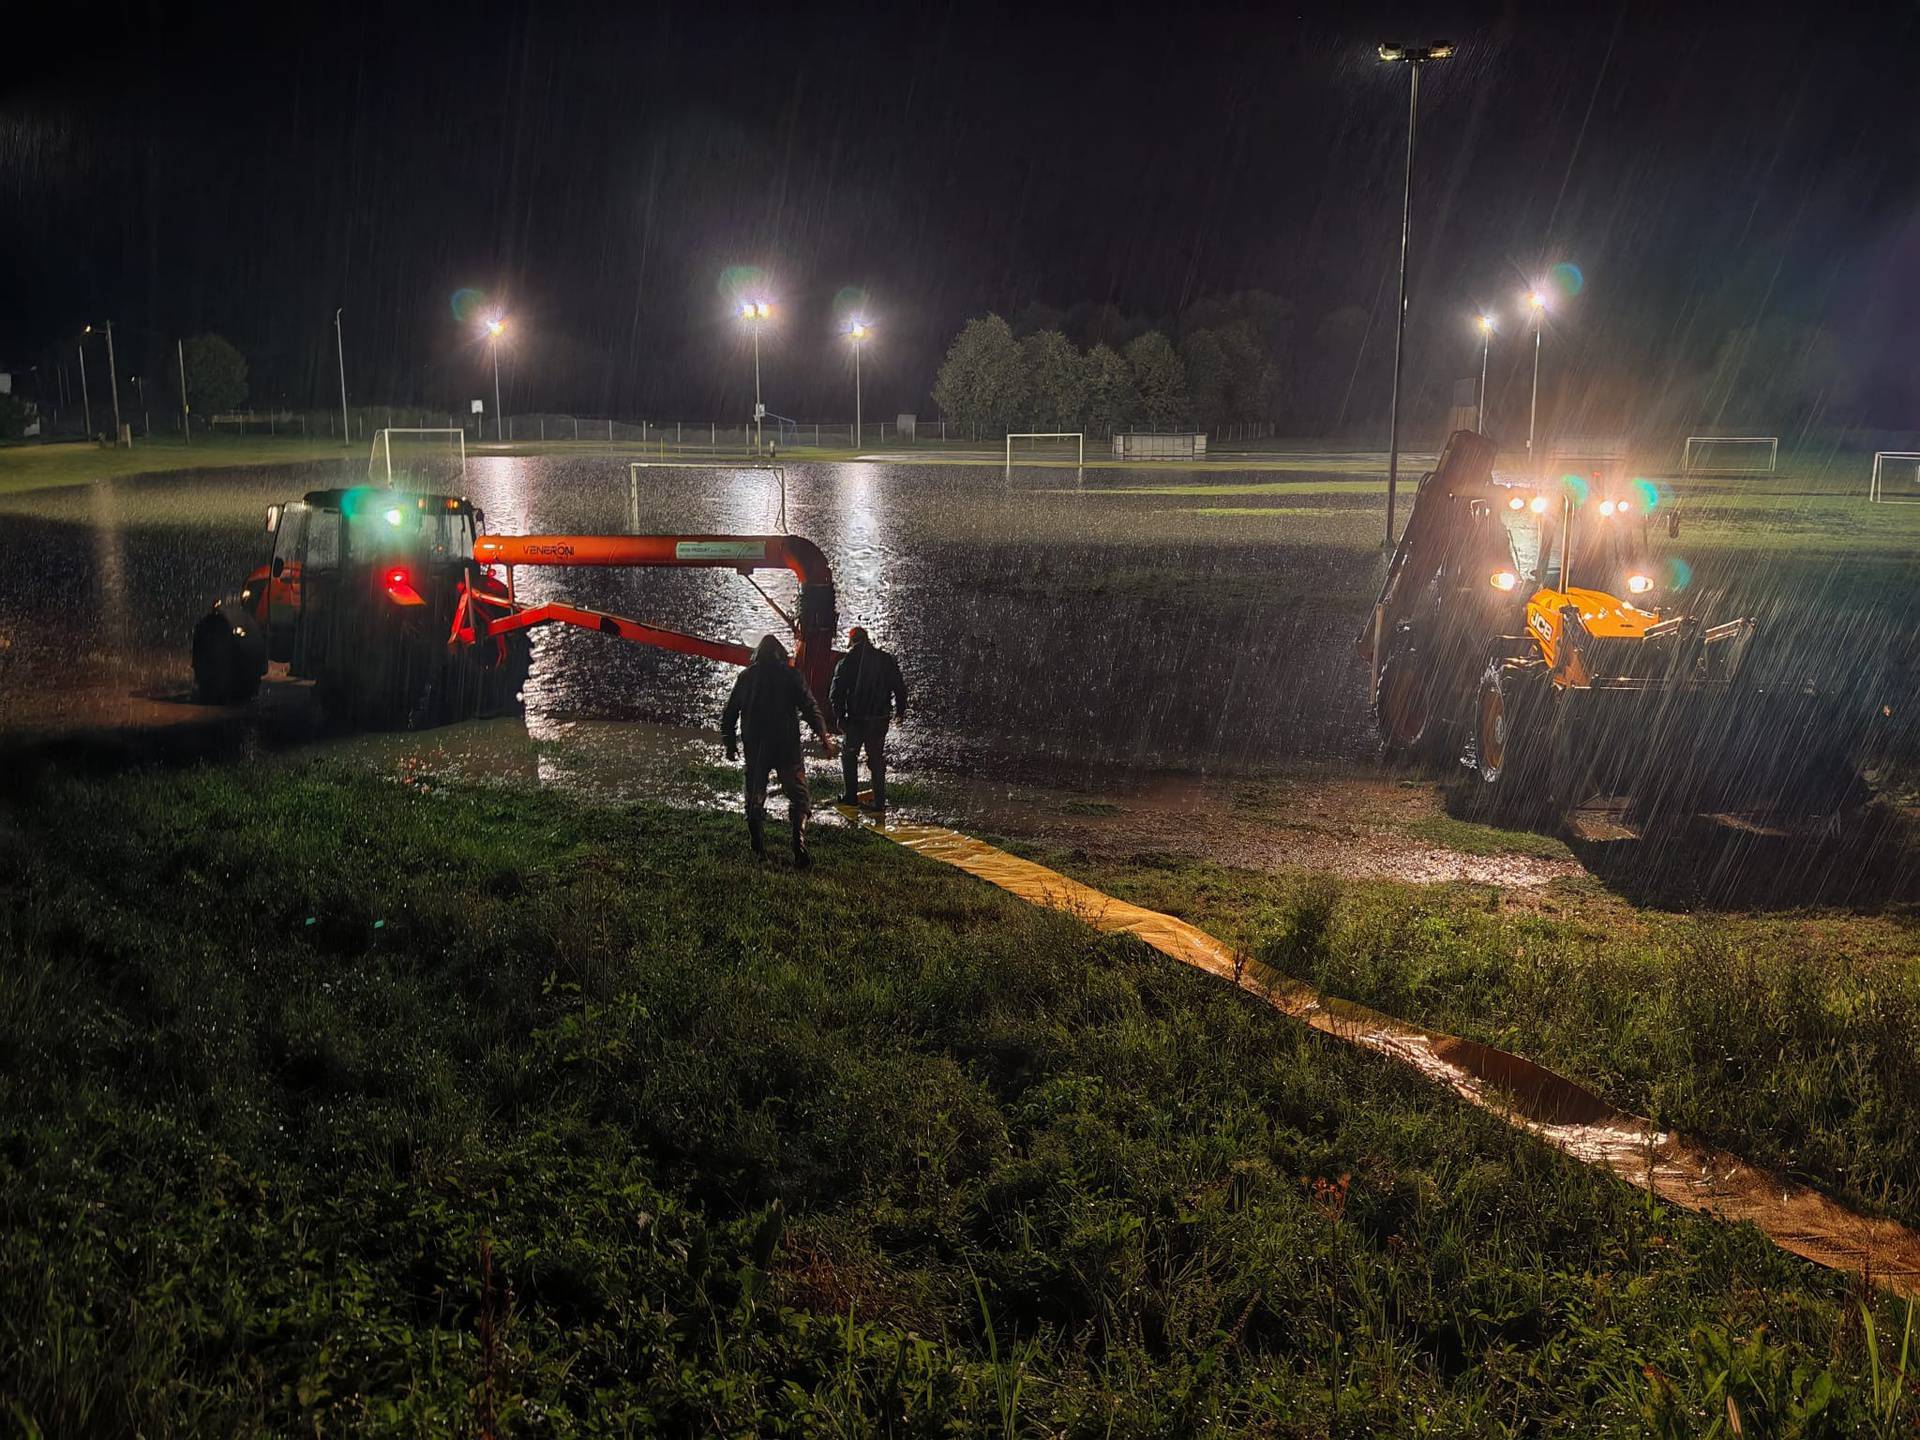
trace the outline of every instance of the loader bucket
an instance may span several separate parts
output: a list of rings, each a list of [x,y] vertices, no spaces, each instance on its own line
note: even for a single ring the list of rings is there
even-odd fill
[[[1866,718],[1832,697],[1803,686],[1758,687],[1734,682],[1667,681],[1603,683],[1566,691],[1561,697],[1553,759],[1555,796],[1562,812],[1597,803],[1622,805],[1642,819],[1697,814],[1732,814],[1778,821],[1830,816],[1863,802],[1866,791],[1857,764]]]

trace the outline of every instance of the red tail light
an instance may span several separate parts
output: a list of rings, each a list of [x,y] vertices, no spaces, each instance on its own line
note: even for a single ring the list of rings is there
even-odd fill
[[[425,602],[414,587],[410,570],[400,565],[387,570],[382,577],[385,591],[389,599],[401,606],[422,606]]]

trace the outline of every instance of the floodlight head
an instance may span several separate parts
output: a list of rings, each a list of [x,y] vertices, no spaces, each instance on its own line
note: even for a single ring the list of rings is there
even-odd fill
[[[768,318],[772,312],[772,307],[768,302],[762,301],[757,303],[756,307],[756,313],[758,318],[763,319]]]
[[[1416,65],[1449,58],[1454,54],[1455,47],[1448,43],[1417,45],[1382,43],[1378,48],[1378,54],[1381,61],[1388,63],[1407,63]]]
[[[1494,323],[1491,316],[1483,314],[1478,317],[1477,323],[1480,330],[1484,335],[1490,334],[1494,328]]]
[[[871,328],[865,321],[856,319],[850,323],[848,330],[850,337],[857,341],[866,339],[871,334]]]
[[[751,301],[742,304],[740,313],[743,319],[751,320],[755,314],[755,307]]]
[[[1527,297],[1527,303],[1531,311],[1536,318],[1543,316],[1547,305],[1547,299],[1543,292],[1535,290],[1529,293]]]
[[[485,325],[490,337],[498,338],[504,331],[504,319],[499,317],[489,318]]]

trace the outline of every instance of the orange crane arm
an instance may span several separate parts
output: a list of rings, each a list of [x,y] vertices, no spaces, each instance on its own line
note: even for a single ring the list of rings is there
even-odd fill
[[[709,568],[733,570],[743,575],[759,569],[790,569],[802,586],[795,618],[797,642],[793,661],[831,721],[829,689],[837,656],[833,647],[838,622],[834,582],[826,555],[812,541],[796,536],[662,535],[482,535],[474,542],[473,557],[479,564],[529,565],[554,566]],[[508,612],[484,621],[485,634],[549,623],[569,624],[635,642],[740,665],[751,662],[750,648],[729,642],[712,641],[628,619],[555,602],[525,607],[496,600],[487,603]]]

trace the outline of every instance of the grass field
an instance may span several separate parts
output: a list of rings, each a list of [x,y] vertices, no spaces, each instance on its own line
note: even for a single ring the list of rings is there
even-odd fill
[[[54,779],[15,765],[0,822],[0,1208],[0,1401],[26,1433],[357,1433],[1698,1434],[1736,1408],[1750,1434],[1905,1434],[1918,1411],[1895,1368],[1910,1310],[1776,1252],[1755,1233],[1673,1213],[1462,1106],[1392,1064],[1319,1039],[1208,979],[856,832],[824,832],[812,877],[752,864],[733,818],[277,767]],[[1150,865],[1103,877],[1243,935],[1284,966],[1468,1021],[1474,972],[1494,986],[1479,1025],[1581,1055],[1571,995],[1555,1001],[1543,956],[1569,952],[1639,1045],[1609,1040],[1609,1089],[1703,1118],[1751,1151],[1790,1147],[1811,1163],[1857,1144],[1844,1184],[1910,1207],[1912,1110],[1913,984],[1886,929],[1856,976],[1798,961],[1756,996],[1737,954],[1779,938],[1735,923],[1626,936],[1501,909],[1482,894],[1313,885]],[[1754,1010],[1790,1056],[1828,1061],[1789,1089],[1757,1043],[1723,1077],[1721,1018]],[[1829,1136],[1791,1129],[1888,1065]],[[1844,1037],[1871,993],[1878,1017],[1852,1057]],[[1364,955],[1412,955],[1397,981]]]

